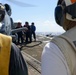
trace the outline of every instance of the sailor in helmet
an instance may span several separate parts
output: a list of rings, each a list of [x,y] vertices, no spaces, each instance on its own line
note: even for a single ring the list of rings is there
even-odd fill
[[[4,34],[5,32],[5,30],[3,30],[1,31],[0,32],[0,75],[28,75],[28,71],[26,62],[24,60],[19,48],[13,43],[12,42],[12,38],[9,36]],[[5,7],[4,5],[0,3],[0,22],[1,22],[5,20],[4,24],[7,23],[8,19],[7,19],[3,19],[6,17],[7,18],[6,16],[6,12],[7,10],[9,17],[10,15],[10,13],[8,11],[7,9],[6,11],[7,7],[10,8],[8,6],[10,5],[6,4],[5,3]],[[1,27],[0,29],[1,30]]]
[[[42,75],[76,75],[76,0],[59,0],[57,4],[57,7],[55,9],[55,19],[57,24],[63,27],[66,32],[65,32],[62,34],[52,39],[51,42],[50,42],[47,44],[46,45],[44,48],[43,52],[42,53],[42,59],[41,57],[42,61],[41,59],[42,63],[41,61],[42,66],[41,67],[42,71]]]

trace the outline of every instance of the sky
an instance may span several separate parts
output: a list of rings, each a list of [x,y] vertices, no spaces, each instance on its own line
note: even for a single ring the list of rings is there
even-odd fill
[[[32,21],[33,23],[34,21],[36,28],[36,32],[65,32],[63,28],[56,24],[54,17],[54,10],[56,6],[57,2],[57,0],[12,0],[15,1],[19,1],[25,3],[27,3],[35,6],[31,7],[32,6],[26,7],[28,6],[25,7],[21,5],[18,5],[15,3],[10,2],[6,0],[1,0],[2,3],[6,3],[10,4],[10,5],[12,9],[12,13],[11,17],[12,17],[14,22],[16,22],[21,21],[23,26],[27,20],[31,26]]]

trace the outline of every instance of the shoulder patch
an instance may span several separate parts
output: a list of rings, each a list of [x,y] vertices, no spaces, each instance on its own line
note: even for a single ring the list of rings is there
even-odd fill
[[[73,41],[73,43],[75,46],[76,48],[76,41]]]

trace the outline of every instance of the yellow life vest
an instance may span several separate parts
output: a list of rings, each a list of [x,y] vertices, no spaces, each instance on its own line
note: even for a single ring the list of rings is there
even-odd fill
[[[7,35],[0,34],[0,75],[9,75],[9,64],[10,58],[11,44],[12,40],[10,36],[5,36]]]
[[[67,62],[68,66],[70,70],[71,75],[76,75],[76,27],[73,28],[61,35],[53,39],[51,42],[55,43],[60,49],[64,56]]]

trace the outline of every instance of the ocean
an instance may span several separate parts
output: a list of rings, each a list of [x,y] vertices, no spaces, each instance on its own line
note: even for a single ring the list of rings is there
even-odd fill
[[[52,36],[50,35],[57,36],[61,34],[65,32],[36,32],[36,35],[40,35],[45,36],[49,35]]]

